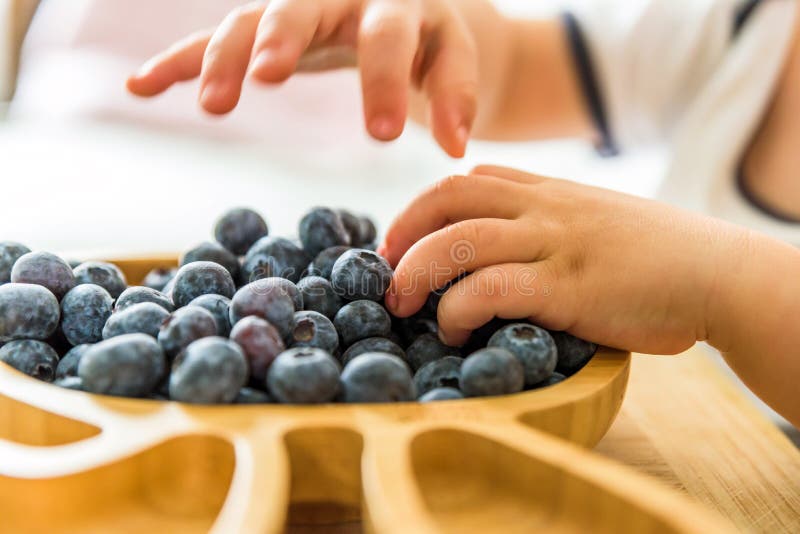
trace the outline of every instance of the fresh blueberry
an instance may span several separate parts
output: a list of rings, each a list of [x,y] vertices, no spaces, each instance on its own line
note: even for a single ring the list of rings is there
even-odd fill
[[[311,311],[299,311],[294,314],[294,320],[290,342],[290,347],[306,347],[319,348],[333,354],[337,352],[339,344],[339,336],[332,322],[325,316],[317,312]]]
[[[339,383],[340,371],[337,361],[327,352],[321,349],[312,347],[299,347],[286,350],[278,356],[269,369],[267,379],[268,390],[279,402],[287,404],[317,404],[330,402],[336,397],[340,387]]]
[[[127,282],[125,277],[121,270],[116,266],[109,263],[92,261],[82,263],[72,271],[75,277],[76,284],[94,284],[105,288],[114,300],[127,288]]]
[[[57,353],[46,342],[35,340],[16,340],[3,345],[0,349],[0,362],[4,362],[17,370],[37,379],[48,382],[52,382],[55,376],[58,359]]]
[[[365,248],[369,245],[374,245],[377,235],[377,230],[375,224],[370,218],[361,216],[363,217],[359,217],[360,235],[359,241]]]
[[[417,337],[406,350],[407,358],[412,369],[416,371],[420,369],[426,364],[443,358],[447,356],[460,356],[460,352],[458,348],[445,345],[435,334],[430,333],[426,333]]]
[[[492,320],[473,331],[468,340],[462,348],[463,354],[469,354],[486,347],[489,340],[495,332],[506,326],[519,321],[496,318],[493,318]]]
[[[236,290],[235,284],[229,272],[217,263],[205,261],[197,261],[183,266],[177,272],[172,293],[172,300],[177,308],[188,305],[193,299],[205,294],[218,294],[229,298],[233,296]]]
[[[241,274],[241,281],[242,285],[261,279],[275,276],[289,279],[293,282],[297,282],[302,276],[310,260],[304,250],[291,241],[284,238],[267,236],[260,239],[249,249],[244,259]]]
[[[0,243],[0,284],[4,284],[10,282],[11,271],[14,264],[20,257],[32,251],[25,246],[15,242],[5,241]]]
[[[247,361],[240,347],[232,341],[219,337],[206,337],[193,342],[175,360],[169,382],[169,395],[172,400],[199,404],[232,403],[248,379]]]
[[[103,339],[107,339],[126,334],[142,333],[152,337],[157,338],[161,325],[169,316],[169,312],[157,304],[150,302],[143,302],[145,303],[135,304],[122,311],[111,314],[102,331]]]
[[[66,376],[61,378],[56,379],[53,383],[53,385],[66,389],[74,390],[79,391],[84,391],[83,382],[81,378],[77,376]]]
[[[297,287],[302,297],[305,310],[319,312],[332,320],[343,304],[341,298],[335,293],[329,281],[321,276],[309,276],[302,279],[298,282]]]
[[[463,399],[464,397],[460,390],[448,387],[439,387],[431,390],[419,397],[418,402],[424,403],[438,401],[454,400]]]
[[[160,306],[170,313],[175,309],[171,300],[165,295],[159,291],[145,286],[131,286],[121,293],[115,302],[114,311],[117,312],[123,311],[133,305],[145,302],[150,302]]]
[[[275,400],[266,392],[258,389],[247,387],[242,387],[234,400],[234,404],[266,404],[275,403]]]
[[[319,276],[330,280],[333,267],[337,259],[345,252],[353,248],[349,246],[336,246],[323,249],[308,266],[308,276]]]
[[[555,343],[557,350],[557,358],[556,371],[566,376],[570,376],[574,374],[586,365],[596,352],[598,348],[596,344],[578,338],[566,332],[561,332],[551,331],[550,333]]]
[[[59,300],[71,289],[76,285],[75,277],[71,268],[64,260],[53,254],[46,252],[30,252],[20,257],[15,263],[12,269],[10,278],[12,283],[24,283],[41,285],[50,290]]]
[[[378,303],[368,300],[357,300],[342,307],[335,316],[333,321],[336,329],[339,333],[345,346],[349,346],[357,341],[370,337],[387,337],[391,331],[391,320],[387,311]]]
[[[229,251],[238,256],[245,254],[256,241],[268,235],[268,226],[262,217],[253,210],[245,208],[236,208],[228,211],[215,223],[214,234],[216,240]]]
[[[66,377],[74,377],[78,375],[78,368],[80,361],[85,354],[92,346],[91,344],[82,344],[74,347],[61,358],[58,363],[55,374],[55,378],[58,379]]]
[[[212,314],[205,309],[197,306],[186,306],[175,311],[162,323],[158,336],[158,341],[168,359],[173,359],[187,346],[198,339],[217,335],[217,324]]]
[[[83,261],[74,259],[67,258],[65,261],[67,262],[69,266],[73,269],[73,273],[74,273],[74,269],[78,267],[80,264],[84,263]]]
[[[207,294],[199,296],[190,302],[189,306],[198,306],[209,311],[214,318],[217,328],[217,335],[223,337],[228,337],[230,333],[231,327],[229,311],[230,307],[231,299],[220,295]]]
[[[350,238],[339,214],[331,209],[318,207],[313,209],[302,218],[299,225],[299,237],[305,251],[313,257],[320,253],[324,249],[335,246],[350,245]]]
[[[42,286],[27,284],[8,283],[0,286],[0,343],[20,339],[31,339],[46,340],[55,332],[59,324],[60,314],[59,303],[51,292]]]
[[[344,369],[341,376],[343,391],[343,401],[350,403],[377,403],[411,401],[417,396],[411,375],[405,362],[396,356],[384,353],[373,352],[359,355],[352,360]]]
[[[199,244],[185,252],[180,261],[180,266],[199,261],[208,261],[216,263],[224,267],[230,273],[233,280],[239,279],[240,267],[238,257],[217,242],[210,242],[206,241]]]
[[[393,327],[401,341],[402,346],[409,346],[419,337],[425,334],[432,334],[435,338],[438,334],[438,325],[435,319],[426,318],[418,314],[409,317],[400,319],[393,318]]]
[[[454,356],[448,356],[441,359],[427,363],[416,372],[413,379],[418,395],[422,395],[434,389],[442,387],[459,388],[460,370],[464,360],[462,358]]]
[[[563,381],[568,377],[560,373],[554,372],[550,377],[539,383],[534,385],[531,389],[537,389],[554,385]]]
[[[112,312],[113,299],[107,290],[98,285],[85,283],[75,287],[64,296],[61,303],[61,329],[67,341],[72,345],[78,345],[97,342],[103,340],[103,329]]]
[[[150,271],[144,278],[142,285],[149,288],[166,293],[165,288],[168,282],[174,279],[174,277],[177,272],[176,268],[167,269],[165,268],[157,268]]]
[[[288,339],[291,334],[295,309],[295,305],[290,296],[277,285],[270,285],[262,286],[259,281],[247,285],[238,290],[231,301],[230,310],[230,316],[231,324],[234,325],[244,317],[254,315],[265,319],[276,328],[284,339]]]
[[[526,386],[532,386],[548,378],[555,369],[557,361],[557,350],[554,340],[546,330],[528,323],[516,323],[506,326],[497,331],[489,340],[487,346],[507,349],[518,358],[523,365],[525,372],[525,382]]]
[[[381,337],[370,337],[356,342],[349,347],[342,356],[341,361],[345,366],[356,357],[362,354],[370,352],[379,352],[391,354],[399,357],[405,361],[406,355],[402,348],[397,344],[389,339]]]
[[[514,354],[504,348],[490,347],[478,351],[466,358],[462,365],[459,386],[464,395],[468,397],[494,396],[515,393],[523,390],[525,375],[523,366]]]
[[[362,244],[361,239],[361,224],[359,218],[348,210],[340,209],[337,212],[348,235],[351,243],[354,246],[359,246]]]
[[[173,296],[174,285],[176,280],[174,276],[164,285],[162,292],[174,305]],[[177,269],[175,273],[177,275]]]
[[[295,311],[302,311],[304,307],[304,303],[303,296],[296,284],[285,278],[277,277],[269,277],[260,279],[255,282],[253,287],[257,287],[259,291],[271,291],[276,290],[286,294],[293,300]]]
[[[365,299],[375,301],[381,301],[390,284],[393,275],[393,271],[386,260],[376,253],[365,249],[351,249],[342,254],[335,263],[332,272],[331,279],[332,285],[337,294],[348,300],[360,300]]]
[[[262,318],[255,316],[250,316],[242,319],[233,326],[230,335],[230,339],[238,344],[242,349],[248,362],[252,379],[257,383],[263,385],[267,375],[267,371],[279,354],[285,351],[286,347],[282,337],[276,328]]]
[[[84,389],[92,393],[131,397],[144,397],[152,393],[166,372],[166,363],[162,349],[153,337],[143,334],[125,334],[103,341],[94,345],[84,353],[78,366],[78,376],[82,379]]]

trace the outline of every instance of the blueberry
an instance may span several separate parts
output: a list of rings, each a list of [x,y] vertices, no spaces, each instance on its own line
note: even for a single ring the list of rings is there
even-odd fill
[[[84,353],[78,366],[78,376],[82,379],[84,389],[92,393],[131,397],[144,397],[152,393],[166,372],[166,364],[163,352],[158,343],[150,336],[138,333],[121,335],[94,345]]]
[[[73,270],[73,274],[74,273],[74,269],[78,267],[80,264],[84,263],[83,261],[74,259],[69,259],[69,258],[65,260],[68,264]]]
[[[230,333],[231,327],[229,311],[230,307],[231,299],[220,295],[207,294],[199,296],[190,302],[189,306],[198,306],[209,311],[214,318],[217,329],[217,335],[224,337],[228,337]]]
[[[55,379],[60,379],[66,377],[76,377],[78,374],[78,368],[80,361],[85,354],[92,346],[91,344],[82,344],[74,347],[61,358],[58,363],[55,374]]]
[[[410,317],[399,319],[394,319],[394,326],[401,340],[403,345],[408,346],[412,344],[417,338],[425,334],[431,334],[436,338],[438,335],[438,325],[435,319],[425,318],[417,314]]]
[[[83,382],[81,378],[77,376],[64,376],[66,377],[59,378],[54,381],[53,384],[61,388],[79,391],[84,391]]]
[[[131,286],[121,293],[115,302],[114,311],[119,312],[124,310],[135,304],[146,302],[150,302],[160,306],[170,313],[175,309],[171,300],[165,295],[159,291],[145,286]]]
[[[58,355],[46,342],[35,340],[16,340],[3,345],[0,349],[0,362],[4,362],[17,370],[37,379],[48,382],[53,382],[58,362]]]
[[[236,290],[235,284],[229,272],[217,263],[205,261],[198,261],[183,266],[178,271],[175,277],[174,286],[172,290],[172,302],[179,308],[188,305],[193,299],[205,294],[216,294],[231,298]]]
[[[15,242],[5,241],[0,243],[0,284],[4,284],[10,282],[11,271],[14,264],[20,257],[30,252],[30,249],[23,245]]]
[[[333,267],[337,259],[345,252],[353,248],[349,246],[336,246],[323,249],[308,266],[308,276],[319,276],[330,280]]]
[[[174,277],[177,272],[176,268],[167,269],[165,268],[157,268],[150,271],[145,277],[142,283],[143,286],[166,293],[164,290],[167,283],[174,279]]]
[[[191,343],[198,339],[217,335],[217,325],[212,314],[205,309],[197,306],[186,306],[175,311],[162,323],[158,335],[158,341],[162,348],[166,357],[172,359]]]
[[[557,361],[557,350],[554,340],[547,331],[537,326],[525,323],[515,323],[506,326],[497,331],[489,340],[487,346],[507,349],[515,355],[523,365],[525,372],[525,382],[526,386],[532,386],[548,378],[555,369]]]
[[[53,294],[45,288],[37,285],[9,283],[0,285],[0,342],[5,342],[17,339],[31,339],[46,340],[55,332],[58,326],[60,317],[60,310],[58,302]]]
[[[448,387],[439,387],[431,390],[418,398],[419,402],[425,403],[429,402],[464,399],[464,397],[460,390]]]
[[[126,334],[142,333],[157,338],[162,323],[169,317],[169,313],[165,309],[158,305],[150,302],[143,302],[145,303],[135,304],[122,311],[114,313],[108,319],[103,329],[103,338],[107,339]]]
[[[199,261],[208,261],[216,263],[224,267],[230,273],[233,280],[238,280],[240,269],[239,259],[235,255],[218,243],[206,241],[199,244],[185,252],[180,261],[180,266]]]
[[[317,276],[309,276],[300,280],[296,286],[301,294],[305,310],[318,312],[332,319],[341,307],[343,303],[339,296],[335,293],[329,281],[323,277]]]
[[[238,290],[231,301],[230,310],[230,316],[231,324],[235,325],[242,318],[253,315],[258,316],[266,320],[278,330],[283,339],[287,339],[291,334],[295,309],[294,303],[289,295],[278,286],[274,285],[261,286],[259,282],[253,282]]]
[[[268,391],[281,403],[292,404],[317,404],[331,402],[338,394],[340,387],[339,381],[340,371],[337,361],[327,352],[319,348],[307,347],[297,347],[283,352],[276,358],[269,370],[267,378]]]
[[[360,232],[359,243],[365,247],[369,244],[374,244],[377,237],[377,230],[373,221],[367,217],[359,217],[359,224]]]
[[[338,350],[339,342],[339,336],[332,322],[325,316],[317,312],[311,311],[299,311],[294,314],[294,320],[290,342],[290,347],[308,347],[319,348],[333,354]]]
[[[350,245],[350,237],[338,212],[328,208],[317,207],[313,209],[302,218],[299,225],[299,237],[305,251],[313,257],[320,253],[324,249],[335,246]]]
[[[348,300],[358,300],[365,299],[375,301],[381,301],[390,284],[393,272],[387,261],[376,253],[365,249],[351,249],[342,254],[336,261],[333,268],[331,278],[332,285],[337,294]]]
[[[43,286],[50,290],[59,300],[71,289],[77,284],[72,269],[64,260],[53,254],[46,252],[30,252],[20,257],[15,263],[11,272],[10,282],[35,284]]]
[[[250,248],[244,258],[241,274],[241,285],[264,278],[277,276],[296,282],[301,278],[309,261],[308,257],[304,250],[288,239],[268,236],[260,239]]]
[[[61,303],[61,329],[67,341],[72,345],[77,345],[89,343],[95,343],[103,339],[103,329],[112,312],[113,300],[108,291],[101,286],[87,283],[76,286],[65,295]]]
[[[273,285],[275,289],[288,295],[293,300],[295,311],[302,311],[304,307],[304,301],[303,296],[296,284],[285,278],[277,277],[269,277],[260,279],[255,282],[253,287],[257,287],[259,291],[273,291]]]
[[[539,383],[534,385],[531,389],[537,389],[554,385],[563,381],[568,377],[560,373],[554,372],[550,377]]]
[[[557,358],[556,371],[566,376],[570,376],[574,374],[587,364],[596,352],[598,348],[596,344],[578,338],[566,332],[549,332],[554,341],[557,349]]]
[[[361,224],[359,218],[348,210],[340,209],[337,212],[348,235],[351,243],[354,246],[359,246],[362,244],[361,239]]]
[[[228,211],[215,223],[214,234],[217,241],[229,251],[238,256],[245,254],[256,241],[268,235],[268,226],[262,217],[253,210],[245,208],[236,208]]]
[[[230,339],[238,344],[242,349],[248,362],[252,378],[255,382],[263,385],[267,375],[267,371],[277,356],[286,349],[283,339],[277,329],[264,319],[256,316],[250,316],[242,319],[233,326],[230,335]]]
[[[454,356],[448,356],[441,359],[427,363],[416,372],[413,379],[418,395],[424,394],[431,390],[442,387],[459,388],[460,370],[464,360],[462,358]]]
[[[413,370],[419,370],[426,364],[443,358],[447,356],[460,356],[459,348],[448,346],[441,342],[437,335],[430,333],[426,333],[417,337],[406,350],[407,358],[410,365]]]
[[[169,395],[172,400],[199,404],[232,403],[248,378],[247,361],[240,347],[232,341],[219,337],[207,337],[193,342],[175,360],[169,382]]]
[[[236,404],[264,404],[275,403],[275,400],[266,392],[257,389],[246,387],[241,388],[233,402]]]
[[[165,285],[162,290],[163,294],[174,303],[173,298],[173,293],[175,282],[175,277],[173,276]],[[177,269],[175,273],[177,275]]]
[[[391,354],[399,357],[405,361],[406,355],[402,348],[397,344],[389,339],[381,337],[370,337],[356,342],[347,349],[342,356],[341,360],[343,365],[346,365],[356,357],[367,352],[379,352]]]
[[[125,277],[121,270],[116,266],[109,263],[92,261],[82,263],[72,271],[75,277],[76,284],[94,284],[105,288],[114,300],[127,288],[127,282]]]
[[[344,369],[341,376],[343,391],[343,401],[350,403],[368,402],[373,403],[412,401],[416,396],[415,388],[408,368],[404,361],[394,355],[376,352],[357,355]]]
[[[523,390],[525,375],[523,366],[514,354],[504,348],[490,347],[478,351],[466,358],[461,367],[460,389],[466,397],[494,396],[515,393]]]
[[[358,300],[343,306],[335,316],[333,321],[336,329],[339,333],[345,346],[349,346],[357,341],[370,337],[387,337],[391,331],[391,320],[387,311],[378,303],[367,300]]]
[[[495,332],[506,326],[518,321],[497,318],[493,318],[492,320],[473,331],[468,340],[462,348],[463,354],[469,354],[487,346],[489,340]]]

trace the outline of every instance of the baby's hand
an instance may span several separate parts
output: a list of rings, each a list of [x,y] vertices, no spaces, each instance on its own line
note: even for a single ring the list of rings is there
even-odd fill
[[[397,267],[386,305],[401,318],[419,311],[431,289],[439,288],[459,273],[471,272],[443,295],[437,311],[442,340],[452,345],[463,345],[471,331],[493,318],[524,318],[550,329],[564,330],[598,343],[640,352],[663,354],[678,353],[707,338],[709,307],[723,258],[735,258],[734,246],[744,233],[729,225],[654,202],[605,190],[495,167],[478,167],[468,176],[455,176],[443,180],[417,198],[392,225],[380,250]]]
[[[463,155],[476,112],[477,62],[474,40],[466,24],[448,0],[272,0],[268,2],[253,2],[231,12],[216,30],[203,31],[189,36],[153,58],[128,80],[128,89],[139,96],[151,96],[161,93],[175,83],[201,76],[199,103],[210,113],[227,113],[237,105],[245,75],[265,83],[281,83],[297,71],[315,71],[357,66],[360,71],[367,129],[374,138],[389,141],[401,135],[408,112],[409,85],[422,90],[429,100],[431,128],[439,144],[452,156]]]

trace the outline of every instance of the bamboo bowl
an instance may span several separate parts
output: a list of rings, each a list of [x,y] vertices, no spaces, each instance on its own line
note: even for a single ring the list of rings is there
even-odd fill
[[[368,531],[384,533],[483,532],[725,532],[728,528],[723,521],[649,480],[584,450],[600,441],[620,408],[628,377],[630,354],[602,348],[585,368],[562,383],[544,389],[503,397],[419,404],[298,406],[252,405],[199,407],[170,402],[113,398],[62,389],[34,380],[0,363],[0,532],[208,532],[283,532],[287,525],[323,525],[321,532],[335,528],[358,531],[359,520]],[[153,267],[175,265],[174,257],[114,261],[135,284]]]

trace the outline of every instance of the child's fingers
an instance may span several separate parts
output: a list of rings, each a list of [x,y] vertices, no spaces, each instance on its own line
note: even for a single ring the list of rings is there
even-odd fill
[[[205,51],[201,75],[200,103],[203,108],[211,113],[220,114],[230,112],[238,102],[249,62],[257,28],[264,6],[261,2],[255,2],[236,9],[228,15],[214,33]]]
[[[189,80],[196,77],[200,74],[204,52],[213,32],[209,30],[193,34],[175,44],[165,51],[155,56],[145,63],[136,74],[132,75],[127,81],[127,87],[130,92],[139,96],[147,97],[156,95],[164,91],[176,82]]]
[[[440,288],[457,276],[494,265],[512,262],[524,262],[537,260],[542,252],[537,252],[536,247],[548,241],[541,229],[534,229],[529,225],[503,219],[472,219],[456,223],[433,233],[418,241],[402,258],[395,271],[387,302],[390,312],[399,317],[410,316],[421,308],[430,292]]]
[[[476,175],[493,176],[525,184],[536,184],[551,180],[550,178],[544,177],[507,167],[491,165],[478,165],[471,170],[469,174]]]
[[[414,59],[419,41],[420,15],[417,2],[409,0],[369,0],[364,9],[358,36],[358,55],[364,104],[365,119],[368,131],[375,138],[386,141],[394,139],[402,133],[407,112],[408,100],[408,88]]]

